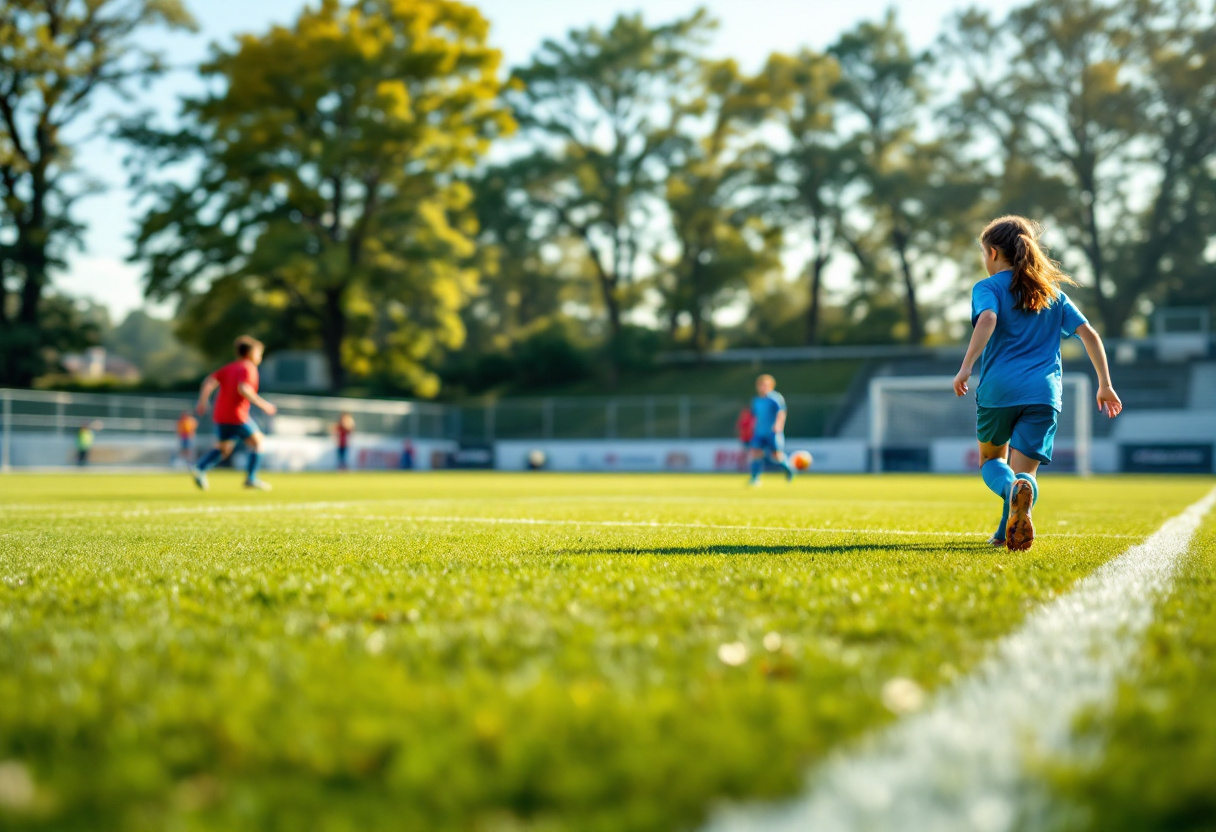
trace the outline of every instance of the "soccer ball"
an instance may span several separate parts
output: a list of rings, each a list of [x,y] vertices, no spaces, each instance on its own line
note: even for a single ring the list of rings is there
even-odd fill
[[[791,462],[794,468],[799,471],[807,471],[813,466],[813,458],[810,452],[803,450],[797,450],[791,456]]]

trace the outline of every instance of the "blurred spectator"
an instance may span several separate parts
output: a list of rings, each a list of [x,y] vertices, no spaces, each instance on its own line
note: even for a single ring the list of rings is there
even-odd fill
[[[95,434],[92,423],[86,422],[79,427],[76,437],[77,466],[87,466],[89,455],[95,439]]]
[[[179,441],[179,457],[188,464],[192,463],[194,455],[194,448],[195,438],[198,426],[198,422],[189,411],[182,411],[177,422],[177,434]]]
[[[355,422],[352,415],[348,412],[342,412],[335,426],[335,433],[337,445],[337,460],[338,470],[343,471],[348,470],[348,458],[350,438],[355,428]]]

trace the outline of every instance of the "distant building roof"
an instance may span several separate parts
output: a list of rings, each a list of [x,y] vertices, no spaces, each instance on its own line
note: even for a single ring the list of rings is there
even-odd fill
[[[62,361],[65,370],[76,379],[94,381],[111,378],[126,382],[138,382],[141,378],[141,372],[135,364],[124,358],[109,354],[104,347],[90,347],[85,352],[65,355]]]

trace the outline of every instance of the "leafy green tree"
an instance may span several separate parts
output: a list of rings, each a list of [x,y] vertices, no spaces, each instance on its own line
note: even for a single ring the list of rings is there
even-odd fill
[[[846,148],[858,159],[858,173],[866,188],[864,202],[869,221],[880,230],[894,260],[891,269],[903,286],[907,340],[914,344],[922,342],[925,330],[917,291],[928,265],[917,262],[932,245],[927,220],[931,219],[926,203],[931,196],[931,154],[916,133],[929,96],[925,74],[930,56],[912,52],[892,10],[880,22],[864,22],[841,36],[828,52],[840,65],[840,78],[834,89],[846,116],[861,125],[848,137]],[[858,259],[863,269],[885,265],[885,257],[871,252]]]
[[[625,312],[640,294],[642,278],[653,271],[663,236],[655,233],[655,223],[668,174],[668,161],[680,142],[680,126],[693,108],[686,91],[700,64],[696,55],[713,23],[702,9],[689,17],[649,27],[640,15],[619,17],[606,31],[595,27],[571,31],[562,42],[547,40],[529,64],[514,71],[515,90],[509,97],[526,138],[535,150],[518,163],[527,168],[525,196],[532,202],[536,223],[532,233],[539,238],[563,236],[577,241],[589,266],[606,319],[609,338],[615,344],[621,337]]]
[[[514,126],[500,100],[499,53],[487,45],[488,23],[474,7],[447,0],[326,0],[303,11],[294,25],[240,38],[234,49],[218,49],[202,70],[215,91],[184,101],[181,130],[167,134],[143,124],[128,124],[124,134],[138,145],[141,161],[157,166],[192,160],[195,174],[187,181],[147,178],[147,170],[137,171],[135,181],[156,198],[138,233],[135,258],[147,263],[148,294],[155,298],[179,297],[193,310],[215,310],[230,304],[291,328],[294,346],[319,345],[325,353],[335,391],[353,377],[373,376],[424,396],[436,394],[439,382],[429,368],[442,350],[459,347],[465,337],[460,311],[477,287],[470,188],[456,175],[479,162],[493,140]],[[212,323],[223,327],[228,316],[211,311]]]
[[[804,49],[794,56],[775,54],[768,59],[762,75],[773,103],[771,119],[782,127],[781,148],[774,153],[771,184],[777,189],[776,202],[779,213],[792,225],[804,224],[811,249],[806,267],[807,299],[802,342],[810,346],[820,342],[825,272],[845,237],[857,241],[859,236],[845,231],[845,213],[849,190],[858,177],[856,155],[840,141],[834,90],[840,81],[840,66],[832,57]]]
[[[1191,0],[1042,0],[1014,8],[1003,21],[974,10],[957,18],[953,40],[986,54],[1006,56],[1003,61],[961,63],[967,85],[958,108],[984,139],[997,141],[1005,152],[992,157],[999,188],[997,200],[1015,210],[1023,206],[1039,209],[1063,240],[1065,258],[1089,284],[1090,299],[1109,334],[1123,334],[1129,321],[1150,301],[1190,295],[1186,286],[1213,277],[1204,249],[1212,231],[1211,166],[1216,148],[1216,79],[1212,11]]]
[[[780,269],[781,226],[766,221],[758,207],[757,188],[766,158],[755,130],[772,106],[764,81],[743,76],[733,60],[706,63],[697,99],[697,116],[709,126],[705,136],[688,138],[681,151],[673,157],[665,194],[678,254],[670,264],[665,291],[668,315],[674,323],[682,313],[691,319],[689,342],[699,354],[709,348],[714,309],[738,290]]]
[[[199,378],[205,370],[200,354],[177,339],[173,321],[155,317],[142,310],[137,309],[129,313],[122,322],[105,333],[101,341],[108,351],[130,361],[139,368],[145,381],[163,385]]]
[[[478,220],[478,251],[485,276],[476,297],[466,308],[464,314],[472,348],[484,350],[502,350],[538,329],[543,328],[560,315],[565,293],[565,282],[558,270],[559,264],[551,251],[556,247],[534,237],[535,209],[521,196],[529,169],[526,164],[508,163],[486,168],[470,183],[474,190],[473,206]]]
[[[194,25],[179,0],[6,0],[0,6],[0,382],[26,386],[47,368],[47,359],[59,339],[52,324],[63,319],[61,304],[51,307],[47,294],[53,272],[63,266],[68,249],[79,241],[82,228],[71,216],[74,203],[94,188],[75,166],[68,132],[83,121],[101,93],[127,94],[131,82],[156,75],[162,68],[157,53],[138,45],[138,35],[151,26],[178,28]]]

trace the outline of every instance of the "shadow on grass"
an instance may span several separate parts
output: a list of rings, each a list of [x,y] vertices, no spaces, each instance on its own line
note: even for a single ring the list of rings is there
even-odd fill
[[[716,555],[826,554],[845,554],[853,552],[896,552],[981,553],[985,551],[1005,552],[982,542],[945,542],[937,544],[917,543],[898,544],[894,543],[823,545],[737,545],[630,547],[591,547],[584,549],[570,548],[555,550],[551,554],[564,555],[654,555],[677,556]]]

